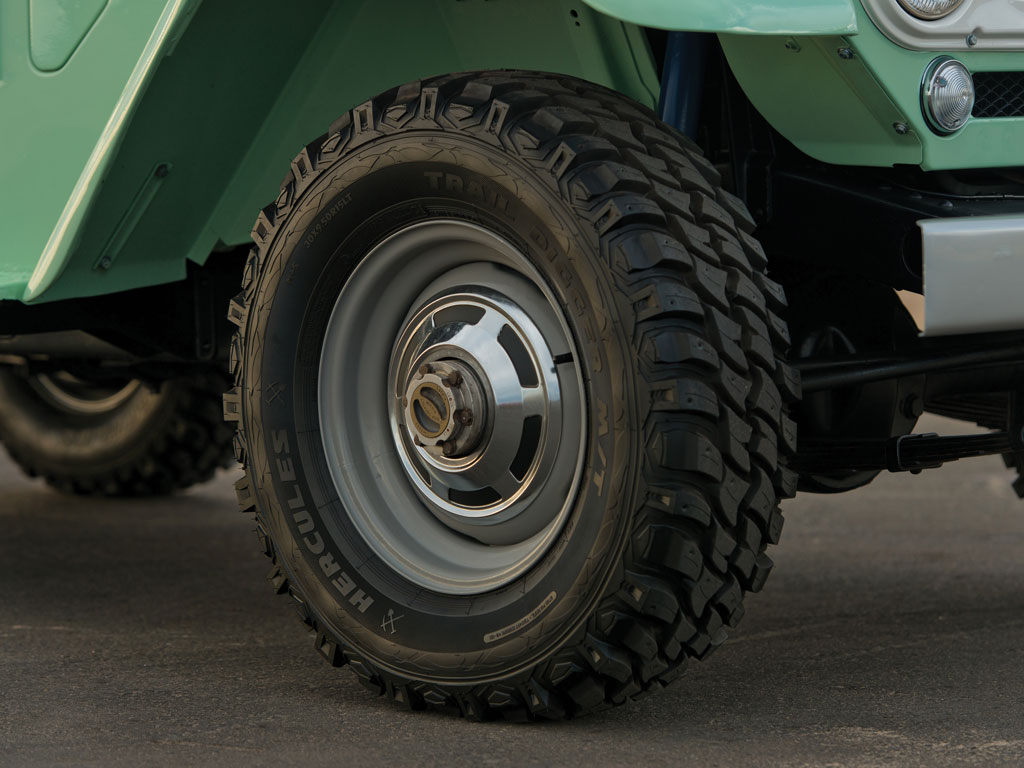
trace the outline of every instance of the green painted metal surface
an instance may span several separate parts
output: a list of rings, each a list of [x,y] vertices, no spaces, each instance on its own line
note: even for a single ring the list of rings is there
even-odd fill
[[[929,63],[943,51],[912,51],[899,47],[884,37],[857,3],[859,34],[847,36],[805,38],[720,35],[732,71],[755,106],[777,130],[807,154],[828,163],[884,167],[899,164],[920,165],[924,170],[1024,166],[1024,118],[971,120],[962,132],[946,137],[936,135],[928,126],[920,105],[921,78]],[[1024,52],[951,52],[973,71],[1024,71]],[[896,131],[897,122],[909,127],[905,135]],[[839,49],[849,49],[853,58],[840,57]]]
[[[183,278],[186,258],[201,263],[216,249],[247,242],[257,211],[276,197],[281,176],[303,145],[322,133],[342,112],[397,84],[428,75],[473,69],[523,68],[572,74],[619,90],[652,107],[657,101],[657,77],[646,41],[641,31],[575,3],[546,0],[423,0],[396,2],[373,0],[307,0],[296,4],[251,0],[247,2],[205,2],[196,13],[172,55],[163,61],[140,105],[71,258],[64,261],[52,286],[27,298],[46,300],[98,294]],[[160,164],[171,168],[155,192],[146,184]]]
[[[862,9],[863,18],[864,33],[849,40],[856,56],[863,60],[907,119],[910,127],[921,139],[923,147],[922,168],[928,170],[1024,166],[1024,118],[1005,118],[969,121],[963,130],[951,136],[938,136],[929,129],[920,106],[920,86],[925,69],[934,58],[947,52],[911,51],[891,43],[870,21]],[[1024,52],[957,51],[947,53],[965,64],[970,71],[1024,71]],[[890,164],[880,156],[872,165]]]
[[[907,119],[889,97],[860,58],[842,59],[836,52],[849,44],[841,37],[755,37],[723,35],[721,41],[730,65],[751,101],[771,124],[805,153],[827,162],[862,165],[920,164],[922,157],[922,142],[917,131],[899,135],[892,126]]]
[[[40,71],[49,72],[58,70],[65,65],[107,5],[107,0],[30,0],[30,52],[33,65]]]
[[[0,163],[0,298],[24,298],[32,277],[43,262],[60,263],[69,255],[90,202],[109,164],[130,114],[130,88],[140,93],[145,81],[132,81],[153,32],[173,0],[110,0],[107,10],[96,20],[85,41],[58,73],[42,73],[31,64],[29,3],[0,1],[0,135],[3,139]]]
[[[854,0],[584,0],[588,5],[608,15],[637,25],[672,30],[768,35],[828,35],[857,33],[857,23],[854,6],[860,4]]]
[[[346,110],[395,85],[429,75],[473,69],[518,68],[565,73],[608,86],[652,107],[658,96],[656,69],[642,29],[570,0],[305,0],[300,3],[253,0],[109,0],[63,66],[46,74],[32,64],[29,2],[0,2],[0,177],[0,297],[39,301],[107,293],[181,279],[188,259],[202,264],[212,251],[245,243],[257,210],[276,196],[278,183],[294,154]],[[941,139],[926,128],[918,102],[920,75],[935,54],[906,51],[885,40],[856,3],[855,34],[795,34],[825,22],[807,11],[830,3],[701,2],[670,4],[676,15],[660,26],[678,26],[679,10],[719,9],[719,23],[747,33],[751,24],[765,32],[773,9],[798,5],[806,11],[791,35],[722,34],[722,44],[742,86],[768,120],[806,152],[828,162],[866,165],[919,164],[926,168],[964,168],[1024,164],[1024,119],[974,121],[956,136]],[[1024,54],[969,53],[959,57],[975,70],[1024,69]],[[598,0],[631,21],[669,5]],[[899,121],[910,127],[902,136],[892,128]],[[839,48],[851,48],[853,58],[839,57]]]

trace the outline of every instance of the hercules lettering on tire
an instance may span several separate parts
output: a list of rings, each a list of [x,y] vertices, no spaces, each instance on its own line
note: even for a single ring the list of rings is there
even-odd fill
[[[468,717],[561,718],[617,704],[674,680],[688,657],[705,658],[741,617],[743,593],[760,589],[771,566],[764,547],[778,539],[782,523],[776,500],[795,491],[795,477],[784,465],[796,438],[786,410],[798,397],[798,378],[781,360],[788,344],[781,289],[764,275],[766,261],[745,210],[691,143],[618,94],[570,78],[515,72],[450,75],[396,88],[346,114],[297,156],[277,198],[257,219],[243,285],[228,314],[239,326],[230,357],[236,386],[225,395],[225,416],[239,424],[237,450],[247,472],[237,485],[241,508],[255,513],[277,592],[291,594],[330,664],[349,664],[364,684],[406,706],[454,706]]]

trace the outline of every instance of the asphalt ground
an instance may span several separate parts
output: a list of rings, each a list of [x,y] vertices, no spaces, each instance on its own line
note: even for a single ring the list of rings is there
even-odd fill
[[[473,724],[443,713],[404,713],[359,687],[350,671],[329,669],[316,655],[286,600],[272,595],[250,521],[235,512],[231,472],[187,493],[159,501],[98,501],[63,497],[24,477],[3,457],[0,473],[0,766],[279,765],[490,766],[494,765],[901,766],[1024,765],[1024,504],[1010,490],[1011,475],[997,458],[969,460],[917,476],[884,476],[867,489],[842,496],[804,496],[788,504],[783,542],[773,551],[777,566],[763,593],[747,599],[747,615],[730,641],[671,687],[642,701],[580,721],[537,725]],[[968,431],[936,418],[921,425],[924,430]]]

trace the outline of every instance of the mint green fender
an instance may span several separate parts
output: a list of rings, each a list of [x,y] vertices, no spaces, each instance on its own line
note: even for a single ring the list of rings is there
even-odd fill
[[[854,0],[583,0],[586,4],[603,13],[632,24],[669,30],[772,35],[823,35],[854,34],[858,31]]]
[[[255,214],[279,193],[279,178],[299,150],[344,111],[400,83],[435,74],[480,69],[524,69],[560,73],[599,83],[654,108],[659,94],[656,65],[642,29],[592,10],[576,0],[311,0],[289,3],[277,0],[0,0],[0,299],[41,302],[105,294],[184,279],[188,260],[201,265],[212,252],[248,243]]]

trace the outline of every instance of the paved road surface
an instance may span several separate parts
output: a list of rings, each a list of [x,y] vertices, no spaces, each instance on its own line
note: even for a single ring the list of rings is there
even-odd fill
[[[1011,493],[1008,473],[995,458],[964,462],[930,474],[882,478],[865,491],[840,497],[804,497],[788,505],[786,530],[766,592],[748,600],[746,617],[732,640],[673,687],[642,702],[578,722],[524,726],[470,723],[436,713],[403,713],[361,689],[346,670],[332,670],[319,661],[285,601],[270,594],[250,523],[234,512],[231,472],[185,495],[152,503],[88,501],[62,497],[23,477],[3,458],[0,472],[0,765],[381,765],[385,766],[600,765],[772,766],[777,765],[1024,765],[1024,504]]]

